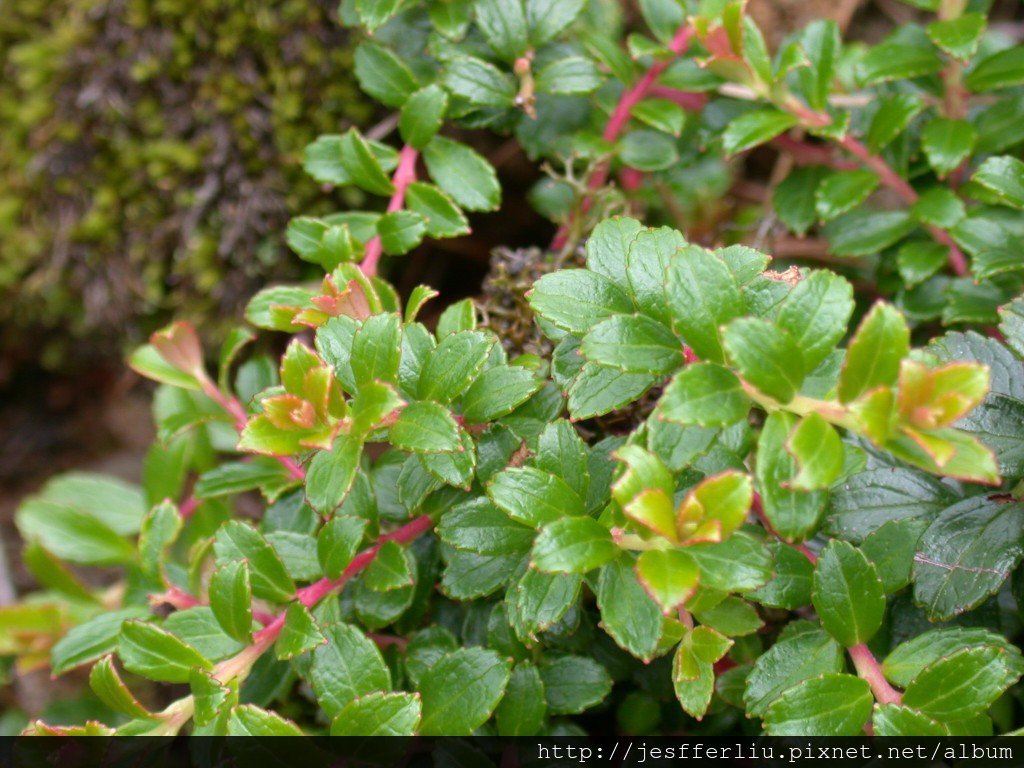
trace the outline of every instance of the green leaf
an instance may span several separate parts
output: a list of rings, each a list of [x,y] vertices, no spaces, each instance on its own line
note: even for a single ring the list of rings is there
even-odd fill
[[[920,98],[910,94],[898,93],[880,98],[880,105],[872,117],[865,137],[869,150],[874,153],[878,153],[887,146],[906,129],[915,116],[923,110],[924,104]]]
[[[354,4],[360,20],[370,33],[385,23],[398,12],[401,5],[401,0],[355,0]]]
[[[409,586],[415,582],[413,573],[415,565],[405,548],[393,540],[382,543],[376,555],[364,573],[363,578],[365,585],[376,591],[384,592]]]
[[[140,618],[148,614],[145,607],[136,606],[102,613],[72,628],[55,643],[51,651],[51,669],[54,676],[60,675],[73,668],[96,660],[115,650],[122,625],[126,620]]]
[[[969,61],[976,53],[986,25],[985,15],[981,13],[965,13],[956,18],[941,20],[933,22],[927,26],[926,31],[932,42],[945,52],[963,62]]]
[[[787,439],[786,450],[796,459],[799,471],[790,484],[795,490],[812,490],[828,488],[841,474],[844,464],[844,450],[842,442],[836,430],[817,413],[811,413],[800,420]]]
[[[422,699],[423,715],[419,732],[424,735],[468,736],[489,718],[501,699],[511,673],[511,663],[492,651],[476,648],[464,648],[446,654],[424,673],[420,681],[419,689]]]
[[[457,40],[463,37],[469,24],[472,12],[472,0],[450,0],[446,2],[431,3],[428,8],[429,19],[441,34],[450,39]]]
[[[824,270],[815,270],[801,279],[786,296],[780,307],[777,320],[779,327],[784,328],[796,342],[802,353],[806,369],[810,371],[817,367],[827,357],[846,333],[846,327],[854,307],[852,286],[844,279]]]
[[[965,648],[937,660],[925,668],[909,682],[903,695],[904,704],[942,722],[967,718],[985,711],[1002,693],[1019,679],[1022,669],[1019,653],[1012,655],[1003,649],[995,646],[986,646],[981,648]]]
[[[480,424],[492,421],[510,413],[539,390],[543,383],[533,371],[523,367],[512,365],[499,365],[485,371],[475,379],[462,397],[462,413],[467,422]]]
[[[358,697],[380,690],[391,689],[391,678],[388,669],[376,645],[357,628],[349,624],[338,623],[322,629],[328,642],[318,646],[313,652],[310,680],[321,708],[332,719],[338,716],[344,707]]]
[[[466,391],[482,369],[494,344],[494,337],[479,331],[460,331],[446,336],[427,355],[420,374],[418,391],[420,398],[447,403],[457,398]]]
[[[832,220],[825,228],[825,234],[830,242],[832,253],[841,256],[865,256],[879,252],[892,245],[914,230],[915,222],[907,211],[881,211],[857,209]]]
[[[622,648],[637,658],[648,660],[653,657],[661,635],[662,621],[661,610],[640,584],[627,558],[620,558],[601,569],[597,586],[597,601],[601,614],[601,626],[615,641]]]
[[[528,46],[527,22],[522,0],[479,0],[475,3],[477,23],[485,39],[498,56],[510,62],[524,54]]]
[[[966,499],[947,508],[931,524],[921,537],[918,553],[915,557],[913,575],[915,600],[925,608],[933,619],[945,620],[973,608],[999,589],[1024,554],[1024,505],[990,500],[983,495]]]
[[[964,83],[968,89],[974,92],[985,92],[1019,85],[1024,82],[1024,48],[1018,45],[997,52],[984,58],[969,70],[964,79]]]
[[[781,221],[791,230],[799,235],[805,234],[817,219],[816,206],[816,190],[829,171],[821,166],[796,167],[774,189],[772,199],[773,208]]]
[[[636,574],[640,583],[651,597],[659,604],[666,615],[670,614],[681,604],[690,598],[697,588],[700,574],[698,566],[691,556],[679,548],[669,550],[648,550],[641,553],[636,563]]]
[[[800,38],[800,46],[808,60],[810,66],[799,69],[797,74],[808,103],[814,110],[825,111],[828,105],[828,96],[831,91],[836,66],[842,53],[841,33],[838,25],[832,20],[816,19],[806,26]]]
[[[848,347],[838,385],[838,393],[841,401],[847,403],[876,387],[893,385],[898,378],[901,361],[909,353],[909,330],[902,314],[891,305],[878,301],[864,317]]]
[[[583,578],[576,574],[546,574],[534,569],[526,569],[519,581],[511,586],[506,594],[509,620],[522,641],[532,640],[537,633],[548,629],[560,621],[578,600]]]
[[[875,736],[944,736],[949,734],[948,729],[926,715],[908,707],[892,704],[876,705],[872,721]]]
[[[622,290],[607,278],[589,270],[566,269],[547,274],[540,278],[527,295],[531,308],[545,320],[560,328],[582,334],[598,323],[616,314],[627,314],[633,311],[632,302]]]
[[[960,222],[966,215],[965,206],[956,193],[945,187],[933,187],[922,194],[911,208],[915,216],[921,221],[938,227],[950,229]]]
[[[118,643],[118,654],[126,670],[160,682],[179,683],[188,682],[191,670],[197,668],[208,670],[212,669],[212,664],[194,648],[163,629],[145,621],[129,620],[122,625]]]
[[[570,56],[550,62],[539,70],[536,77],[536,90],[541,93],[568,94],[585,94],[595,90],[601,85],[603,79],[598,69],[590,59],[580,56]]]
[[[681,343],[663,324],[642,315],[616,315],[596,325],[583,339],[581,351],[587,359],[628,372],[638,373],[667,374],[678,368],[683,360]]]
[[[779,640],[757,659],[746,681],[744,700],[749,716],[763,717],[772,703],[778,700],[782,693],[803,681],[839,672],[845,667],[842,648],[825,632],[813,626],[799,633]]]
[[[461,56],[452,59],[446,63],[443,78],[444,85],[454,95],[460,97],[472,104],[485,107],[513,107],[517,89],[511,78],[491,64],[475,57]]]
[[[977,138],[975,130],[967,121],[942,118],[935,118],[926,124],[922,132],[922,147],[931,166],[941,179],[955,169],[969,156],[974,147]]]
[[[697,424],[701,426],[728,426],[745,418],[750,409],[751,401],[742,388],[741,382],[731,371],[715,363],[699,363],[689,365],[674,378],[665,389],[656,412],[658,418],[682,424]]]
[[[818,187],[815,196],[815,208],[818,218],[823,222],[829,221],[842,214],[860,205],[879,186],[879,179],[874,173],[864,170],[854,170],[837,172],[825,178]]]
[[[605,668],[592,659],[584,656],[567,655],[544,659],[539,668],[547,709],[552,714],[578,714],[595,706],[605,699],[612,689],[612,680]]]
[[[343,707],[331,725],[330,736],[414,736],[420,723],[421,711],[421,699],[418,693],[398,693],[376,692],[356,698]]]
[[[631,116],[651,127],[664,133],[677,137],[682,133],[686,120],[686,114],[682,107],[672,101],[664,99],[655,98],[645,100],[636,105],[631,112]]]
[[[827,497],[826,492],[800,490],[794,487],[794,480],[798,473],[797,462],[785,448],[796,425],[795,416],[776,410],[767,416],[759,442],[756,469],[756,477],[765,515],[778,535],[785,541],[793,542],[807,539],[817,531],[826,505]]]
[[[529,550],[535,536],[535,530],[518,523],[484,498],[477,498],[459,505],[443,515],[437,529],[439,535],[443,541],[453,547],[483,555],[495,555],[515,553],[522,554]]]
[[[931,241],[918,241],[909,243],[901,247],[897,254],[897,265],[901,276],[908,287],[915,286],[925,281],[940,270],[946,264],[949,252],[947,246]]]
[[[570,387],[567,405],[572,418],[576,421],[606,414],[623,407],[642,396],[658,380],[655,376],[648,374],[629,373],[613,368],[595,363],[588,362],[582,369]]]
[[[583,516],[587,511],[582,499],[564,480],[550,473],[532,467],[509,468],[495,475],[487,487],[487,494],[495,505],[514,519],[531,527],[538,528],[566,516]]]
[[[305,481],[306,500],[312,508],[323,514],[331,513],[344,502],[354,482],[362,451],[362,440],[349,434],[342,434],[337,437],[329,450],[316,452],[310,464]]]
[[[903,31],[915,34],[904,34],[902,40],[899,33],[891,37],[887,41],[873,47],[860,60],[857,67],[858,78],[864,86],[894,80],[900,80],[923,76],[937,72],[942,68],[943,62],[937,51],[919,28],[907,28]]]
[[[690,545],[686,549],[687,553],[697,561],[701,574],[701,585],[725,592],[737,592],[755,589],[769,582],[772,577],[772,558],[765,545],[751,535],[739,531],[721,542]]]
[[[694,611],[694,615],[702,625],[713,629],[724,636],[733,637],[739,637],[752,634],[763,628],[764,624],[754,607],[745,601],[735,596],[728,596],[720,602],[706,609]]]
[[[586,573],[616,558],[620,552],[608,529],[592,518],[584,516],[562,518],[544,526],[535,540],[531,558],[532,565],[543,572],[554,573]]]
[[[235,560],[224,563],[212,575],[209,587],[209,602],[214,615],[221,627],[230,637],[243,642],[251,641],[253,620],[252,607],[252,592],[248,564],[243,560]]]
[[[1017,209],[1024,209],[1024,162],[1014,157],[1008,156],[988,157],[972,176],[972,180],[997,195],[1003,204]]]
[[[798,391],[806,374],[806,370],[802,353],[796,342],[787,332],[778,326],[760,318],[741,318],[731,322],[724,330],[723,341],[730,358],[743,378],[759,390],[784,404],[789,402]]]
[[[765,731],[772,736],[858,736],[872,713],[873,698],[868,683],[860,678],[848,674],[831,673],[803,681],[786,691],[768,707],[764,719]]]
[[[340,148],[342,165],[355,184],[369,192],[381,195],[390,195],[393,191],[392,183],[383,170],[380,163],[365,140],[356,129],[352,128],[342,136]]]
[[[494,169],[483,157],[464,144],[436,135],[423,149],[424,160],[433,181],[460,206],[470,211],[487,211],[496,209],[501,201],[500,189]]]
[[[285,616],[285,621],[280,634],[275,644],[275,654],[277,658],[283,660],[295,658],[327,642],[311,613],[302,603],[295,601],[288,605]]]
[[[530,41],[537,47],[552,40],[564,31],[579,15],[585,4],[586,0],[525,0],[525,13],[529,34]]]
[[[129,541],[85,510],[55,503],[39,497],[32,497],[17,508],[16,519],[19,531],[26,541],[37,541],[48,551],[64,561],[88,565],[112,565],[133,563],[136,559],[137,553]]]
[[[654,172],[668,169],[678,162],[679,156],[675,141],[671,137],[659,132],[640,129],[629,132],[619,143],[619,159],[626,165],[642,172]]]
[[[363,41],[356,49],[354,60],[354,71],[362,89],[376,100],[389,107],[395,108],[402,107],[419,86],[414,75],[400,58],[388,48],[371,41]]]
[[[894,648],[883,662],[883,668],[886,678],[899,687],[904,688],[926,668],[938,661],[968,647],[982,647],[993,646],[1014,653],[1015,647],[1003,636],[979,627],[966,627],[953,626],[928,630]]]
[[[458,426],[449,411],[438,403],[424,401],[410,404],[404,408],[390,430],[390,441],[398,449],[421,453],[453,452],[462,450]]]
[[[295,586],[275,551],[259,533],[247,524],[237,520],[228,522],[219,529],[214,540],[214,549],[218,562],[237,560],[247,561],[251,576],[252,592],[257,597],[277,602],[287,601],[294,595]]]
[[[422,240],[427,230],[426,221],[422,215],[412,211],[406,210],[387,213],[380,217],[377,224],[377,229],[384,252],[389,255],[402,255],[416,247]]]
[[[887,522],[866,537],[861,548],[863,552],[875,566],[887,595],[896,592],[909,584],[911,571],[918,542],[927,525],[926,520],[912,518]]]
[[[677,253],[668,266],[666,294],[676,329],[699,357],[710,362],[725,362],[721,336],[721,326],[744,313],[745,303],[734,278],[724,262],[711,252],[696,246],[688,246]]]
[[[317,551],[319,561],[325,576],[332,579],[338,578],[345,570],[354,557],[364,537],[368,523],[365,519],[350,515],[337,515],[322,526],[317,538]]]
[[[470,233],[468,221],[462,211],[449,196],[433,185],[415,181],[406,188],[406,203],[409,209],[423,217],[426,222],[426,232],[430,237],[439,238],[456,237]]]
[[[269,500],[273,500],[285,490],[295,485],[297,481],[279,462],[269,457],[260,456],[246,462],[227,462],[203,473],[198,479],[194,491],[197,498],[206,499],[232,495],[251,490],[260,490]]]
[[[812,601],[825,629],[842,644],[848,647],[864,643],[871,639],[881,626],[885,610],[885,597],[881,581],[874,566],[862,552],[845,542],[833,539],[820,555],[815,568]]]
[[[544,686],[537,668],[528,662],[517,663],[513,669],[503,697],[495,712],[497,728],[499,736],[529,736],[538,735],[542,730],[547,710]]]
[[[245,704],[232,709],[227,725],[227,735],[232,736],[304,736],[300,728],[292,722],[274,713],[250,704]]]
[[[767,142],[798,124],[798,118],[787,112],[775,109],[766,109],[746,113],[730,122],[723,135],[723,148],[727,155],[734,155]]]
[[[627,254],[631,243],[643,228],[639,221],[635,219],[622,217],[611,217],[600,222],[594,229],[586,243],[586,262],[589,270],[608,279],[620,287],[628,287],[627,268]]]
[[[90,671],[89,682],[90,688],[103,703],[117,712],[136,718],[143,718],[152,717],[151,713],[140,704],[121,679],[114,666],[112,656],[107,655],[95,664]]]
[[[780,542],[775,542],[768,545],[774,557],[774,573],[771,581],[753,592],[749,592],[745,596],[765,606],[792,610],[810,604],[812,591],[813,565],[801,552]]]
[[[448,95],[438,84],[431,84],[412,93],[404,102],[401,109],[398,128],[404,142],[418,150],[422,150],[437,133],[441,127],[448,107]]]
[[[715,677],[712,665],[697,658],[685,644],[680,644],[677,648],[673,659],[672,676],[674,693],[682,708],[695,719],[702,719],[710,703],[714,690]]]
[[[340,135],[333,134],[320,136],[305,148],[303,156],[303,167],[306,173],[319,183],[337,185],[351,184],[351,178],[341,165],[340,154]]]

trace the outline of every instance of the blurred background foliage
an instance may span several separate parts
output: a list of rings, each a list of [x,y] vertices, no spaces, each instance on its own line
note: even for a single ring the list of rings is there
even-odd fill
[[[0,348],[8,370],[23,363],[70,370],[99,356],[118,355],[172,314],[191,319],[216,335],[215,323],[230,323],[240,306],[258,287],[277,277],[294,277],[299,262],[286,254],[282,235],[289,216],[332,205],[301,169],[301,150],[318,135],[370,119],[371,108],[354,83],[347,33],[337,24],[334,0],[279,0],[257,4],[246,0],[16,0],[0,12],[0,216]]]

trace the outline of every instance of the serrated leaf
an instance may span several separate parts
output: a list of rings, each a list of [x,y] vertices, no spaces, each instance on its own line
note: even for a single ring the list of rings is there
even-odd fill
[[[832,540],[819,557],[815,569],[812,602],[826,630],[842,644],[848,647],[868,642],[880,628],[885,610],[885,598],[882,583],[874,567],[864,554],[846,542]]]
[[[348,703],[333,720],[330,731],[331,736],[415,736],[421,717],[421,699],[418,693],[399,693],[375,692],[357,698]]]
[[[358,629],[350,624],[339,623],[322,629],[328,642],[317,647],[313,652],[310,680],[321,707],[330,718],[335,718],[349,702],[361,696],[391,687],[390,673],[376,645]]]
[[[633,309],[632,303],[624,292],[607,278],[589,270],[562,270],[545,275],[536,282],[528,295],[529,302],[533,310],[547,321],[566,330],[582,334],[601,321],[614,315],[631,313]]]
[[[407,451],[423,453],[454,452],[462,449],[458,426],[450,412],[440,404],[428,401],[423,401],[410,404],[404,408],[390,430],[391,443],[396,447]]]
[[[446,403],[455,399],[465,392],[482,369],[494,344],[493,337],[479,331],[461,331],[447,335],[427,355],[420,374],[418,393],[421,398]]]
[[[898,310],[888,304],[877,302],[862,321],[848,347],[838,386],[839,397],[844,402],[849,402],[865,392],[878,386],[894,385],[898,377],[900,364],[909,351],[909,331],[905,320]]]
[[[775,109],[765,109],[744,114],[730,122],[723,135],[723,148],[727,155],[733,155],[767,142],[796,125],[799,121],[794,115]]]
[[[785,444],[796,425],[796,419],[791,414],[775,411],[769,415],[765,422],[759,443],[756,467],[756,477],[765,515],[775,531],[783,540],[792,542],[805,540],[814,534],[818,528],[826,506],[827,494],[822,491],[806,491],[793,488],[793,481],[798,472],[797,463],[785,448]]]
[[[931,166],[939,177],[943,177],[958,167],[970,154],[976,142],[976,131],[967,121],[942,118],[935,118],[926,124],[922,132],[922,147]]]
[[[1015,658],[1000,647],[986,646],[979,648],[964,648],[927,666],[909,682],[903,696],[904,704],[940,721],[964,719],[985,711],[1005,690],[1019,679],[1022,668],[1019,655]]]
[[[494,504],[514,519],[532,527],[538,528],[566,516],[580,516],[585,514],[586,510],[583,500],[564,480],[550,473],[531,467],[505,469],[494,477],[487,487],[487,493]]]
[[[470,211],[489,211],[499,207],[501,192],[493,167],[480,155],[464,144],[436,135],[423,149],[423,158],[433,181],[460,206]]]
[[[311,613],[302,603],[297,601],[290,603],[286,611],[284,624],[275,644],[275,653],[278,659],[291,659],[297,657],[318,646],[327,642]]]
[[[448,107],[448,98],[446,93],[438,84],[432,84],[414,92],[406,98],[402,106],[399,119],[399,131],[405,143],[417,149],[422,149],[437,133],[441,126]],[[407,200],[410,192],[407,188]],[[415,206],[409,205],[415,210]]]
[[[593,61],[583,56],[571,56],[551,62],[539,70],[536,77],[537,92],[559,94],[584,94],[592,92],[601,85],[603,78]]]
[[[248,563],[243,560],[233,560],[222,564],[212,575],[209,587],[210,606],[220,626],[230,637],[243,642],[251,641],[253,620],[252,607],[252,593]]]
[[[744,301],[734,278],[722,260],[710,252],[695,246],[688,246],[674,256],[668,267],[666,293],[675,328],[700,358],[710,362],[724,362],[720,327],[744,313]]]
[[[192,668],[211,670],[213,665],[194,648],[168,632],[148,622],[132,620],[122,624],[118,644],[118,654],[126,670],[160,682],[179,683],[187,682]]]
[[[948,507],[931,524],[921,538],[918,553],[915,557],[913,575],[915,600],[926,608],[930,616],[936,619],[947,619],[976,606],[999,588],[1024,554],[1021,542],[1024,535],[1024,508],[1021,504],[990,501],[984,496],[975,496]]]
[[[662,621],[661,610],[640,584],[627,558],[622,558],[602,568],[598,579],[597,592],[598,606],[601,612],[601,626],[615,641],[622,648],[636,657],[644,660],[652,658],[661,635]]]
[[[1014,157],[1008,156],[988,157],[972,176],[972,180],[997,195],[1000,201],[1005,205],[1018,209],[1024,209],[1024,162]]]
[[[749,411],[751,403],[738,378],[726,368],[715,363],[699,363],[688,366],[671,381],[664,391],[657,410],[657,418],[663,419],[681,424],[697,424],[703,426],[728,426],[742,420]]]
[[[532,565],[543,572],[554,573],[586,573],[616,558],[620,552],[608,529],[592,518],[584,516],[562,518],[544,526],[535,541],[531,557]]]
[[[695,561],[685,551],[678,549],[670,550],[650,550],[642,552],[636,561],[636,574],[640,583],[651,597],[659,604],[666,615],[670,614],[681,604],[690,598],[696,589],[699,581],[699,569]]]
[[[513,107],[516,92],[516,86],[510,77],[491,64],[478,58],[467,56],[457,56],[446,63],[443,78],[444,85],[454,95],[460,97],[472,104],[485,107]]]
[[[910,94],[896,93],[882,98],[878,108],[872,117],[867,130],[866,141],[868,147],[872,152],[876,153],[883,149],[905,130],[916,115],[920,113],[924,107],[924,103],[920,98]]]
[[[768,707],[764,717],[765,732],[773,736],[857,736],[872,714],[873,699],[868,683],[860,678],[845,674],[831,673],[803,681],[782,693],[780,697]]]
[[[816,628],[812,628],[791,637],[781,639],[757,659],[746,681],[744,699],[749,715],[763,717],[768,708],[784,692],[802,681],[839,672],[844,668],[843,650],[826,632]]]
[[[892,704],[876,705],[872,720],[873,729],[876,736],[886,737],[893,736],[944,736],[949,734],[948,729],[936,721],[924,714],[908,707]]]
[[[435,663],[421,678],[419,688],[422,699],[423,714],[419,732],[423,735],[468,735],[489,718],[501,699],[511,674],[510,663],[492,651],[476,648],[463,648],[447,654]]]
[[[968,89],[974,92],[985,92],[1014,86],[1024,83],[1024,48],[1018,45],[1010,47],[994,53],[980,60],[965,74],[964,83]]]
[[[461,210],[448,195],[433,185],[415,181],[406,188],[406,203],[409,209],[423,217],[426,223],[426,232],[430,237],[439,238],[455,237],[470,233],[468,221]]]
[[[927,26],[926,31],[931,41],[945,52],[963,62],[967,62],[975,55],[986,25],[986,20],[984,14],[978,13],[965,13],[956,18],[946,19],[933,22]]]
[[[742,377],[759,390],[784,404],[789,402],[798,391],[806,374],[802,352],[794,339],[780,327],[760,318],[740,318],[730,323],[724,330],[723,340],[726,351]]]
[[[566,655],[547,659],[541,663],[539,670],[548,711],[552,714],[578,714],[599,704],[612,690],[612,680],[605,668],[592,659],[584,656]]]
[[[583,339],[581,350],[586,358],[598,363],[633,373],[667,374],[679,367],[683,360],[681,343],[663,324],[642,315],[616,315],[596,325]]]
[[[825,233],[830,243],[832,252],[841,256],[865,256],[877,253],[894,244],[911,232],[917,224],[907,211],[883,211],[867,210],[862,208],[848,213],[834,219],[825,226]]]
[[[815,197],[815,208],[818,218],[823,222],[829,221],[842,214],[860,205],[879,186],[879,179],[873,172],[862,170],[836,172],[826,178],[818,186]]]
[[[355,184],[369,192],[381,195],[390,195],[393,191],[392,183],[383,170],[379,161],[366,141],[354,127],[341,136],[340,148],[342,165]]]
[[[844,451],[842,442],[836,430],[817,413],[812,413],[800,420],[787,439],[786,450],[796,459],[799,470],[791,482],[791,487],[797,490],[813,490],[827,488],[841,475],[844,464]]]
[[[520,662],[513,669],[503,697],[495,712],[496,724],[500,736],[530,736],[539,734],[542,729],[547,710],[544,687],[540,674],[535,666],[526,662]]]
[[[292,722],[274,713],[250,704],[237,706],[232,710],[227,723],[227,735],[232,736],[304,736],[300,728]]]
[[[98,661],[90,670],[89,679],[90,688],[103,703],[115,711],[136,718],[143,718],[152,717],[151,713],[142,706],[121,679],[114,666],[112,656],[108,655]]]
[[[246,560],[251,576],[252,591],[255,596],[274,601],[283,602],[291,598],[295,591],[295,586],[279,557],[261,534],[245,523],[235,520],[227,523],[218,530],[214,542],[214,549],[218,561]]]

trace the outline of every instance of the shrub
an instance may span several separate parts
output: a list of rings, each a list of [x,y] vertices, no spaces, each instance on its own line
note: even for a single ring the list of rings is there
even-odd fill
[[[947,1],[925,26],[905,26],[877,46],[841,45],[835,25],[816,21],[770,55],[740,3],[641,2],[647,30],[624,34],[612,3],[521,0],[400,4],[368,1],[343,4],[342,19],[374,33],[357,48],[354,68],[364,90],[397,113],[400,149],[352,131],[321,137],[306,150],[306,169],[318,180],[389,198],[386,212],[354,211],[292,220],[287,237],[294,251],[327,273],[321,284],[266,287],[247,307],[249,325],[294,336],[280,360],[249,352],[250,327],[229,334],[209,374],[197,333],[184,322],[165,328],[130,358],[136,371],[161,383],[153,407],[160,439],[147,456],[141,489],[82,474],[58,478],[18,510],[26,562],[44,589],[6,612],[2,648],[24,668],[49,665],[58,676],[88,665],[91,688],[110,714],[86,726],[29,725],[28,732],[206,733],[460,734],[575,734],[615,718],[625,733],[759,731],[777,735],[976,735],[1017,728],[1014,700],[1024,664],[1015,641],[1024,507],[1021,502],[1024,328],[1015,254],[1022,180],[1015,126],[1024,57],[986,29],[982,9]],[[565,173],[532,195],[561,225],[526,299],[551,354],[510,353],[468,300],[446,307],[432,331],[416,318],[435,292],[419,286],[403,302],[378,272],[382,256],[407,253],[425,238],[464,235],[470,213],[498,208],[501,191],[490,164],[443,125],[510,132],[532,157],[563,161]],[[732,157],[769,142],[793,158],[792,172],[773,188],[774,216],[800,235],[814,229],[827,241],[836,271],[782,266],[745,244],[694,242],[676,228],[609,213],[627,208],[654,223],[701,208],[690,187],[725,173]],[[69,566],[117,566],[124,578],[101,589],[87,587]],[[629,410],[636,425],[622,435],[601,420]],[[188,684],[179,699],[146,682]],[[258,491],[259,514],[239,514]]]

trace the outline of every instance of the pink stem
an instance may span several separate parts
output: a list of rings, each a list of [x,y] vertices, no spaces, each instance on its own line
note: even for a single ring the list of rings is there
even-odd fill
[[[864,644],[858,644],[847,649],[859,676],[868,683],[876,700],[881,704],[900,704],[902,700],[901,694],[891,686],[885,677],[880,665],[868,647]]]
[[[409,145],[405,145],[400,152],[398,164],[392,179],[394,191],[387,207],[387,212],[391,213],[401,210],[404,205],[406,191],[409,185],[416,180],[416,172],[415,168],[419,153],[415,148]],[[360,265],[360,269],[367,277],[376,275],[380,258],[382,254],[382,243],[379,235],[375,235],[366,245],[364,258]]]
[[[893,190],[909,205],[916,203],[920,196],[912,186],[889,166],[883,158],[870,152],[867,147],[848,134],[839,141],[839,145],[855,156],[878,175],[883,184]],[[966,258],[948,232],[930,224],[927,229],[935,240],[949,249],[948,260],[950,266],[957,275],[964,276],[969,273]]]
[[[638,82],[623,92],[606,125],[602,134],[604,140],[610,142],[616,141],[629,121],[633,108],[648,95],[656,80],[672,62],[686,51],[695,32],[686,23],[676,31],[668,47],[674,56],[655,62]],[[596,167],[588,180],[587,189],[591,192],[596,191],[606,183],[611,161],[605,161]],[[561,251],[568,241],[572,228],[573,221],[569,220],[559,228],[550,246],[551,250]],[[589,210],[594,199],[589,195],[582,201],[579,209],[573,219]]]
[[[188,519],[194,514],[200,504],[200,500],[195,495],[191,495],[183,501],[179,507],[179,513],[183,519]]]
[[[690,92],[666,86],[658,85],[653,85],[649,90],[649,96],[656,98],[662,98],[673,102],[680,106],[685,110],[694,112],[702,110],[706,105],[709,99],[706,94],[698,92]]]

